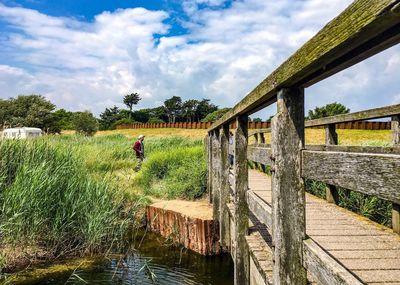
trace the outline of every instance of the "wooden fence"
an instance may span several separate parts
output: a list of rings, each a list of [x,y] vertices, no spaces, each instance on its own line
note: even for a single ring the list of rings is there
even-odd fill
[[[122,124],[115,127],[118,129],[140,129],[147,128],[145,129],[162,128],[170,128],[193,129],[207,129],[213,124],[210,122],[201,122],[185,123],[179,122],[181,123],[150,123],[128,124]],[[349,129],[372,130],[391,130],[391,122],[365,121],[356,121],[354,122],[342,122],[336,124],[336,129]],[[248,129],[263,129],[271,127],[271,122],[248,122]],[[231,128],[236,128],[236,124],[231,124]],[[321,126],[316,126],[313,128],[321,128]]]
[[[382,0],[373,1],[357,0],[309,41],[262,82],[230,111],[208,129],[207,145],[208,153],[208,187],[214,211],[214,218],[220,222],[220,244],[230,252],[234,261],[234,279],[236,285],[257,284],[252,277],[252,263],[261,271],[250,252],[252,245],[248,241],[250,215],[266,225],[271,238],[273,258],[269,261],[265,255],[263,262],[272,262],[273,274],[272,284],[290,284],[307,285],[307,270],[321,284],[363,284],[357,276],[357,272],[350,272],[335,260],[322,248],[306,235],[304,178],[328,183],[327,198],[335,203],[337,194],[335,186],[343,187],[393,202],[393,228],[399,232],[400,176],[400,155],[399,147],[378,148],[374,147],[347,147],[337,146],[336,124],[386,117],[392,117],[393,145],[399,144],[400,138],[399,120],[400,116],[400,105],[305,122],[304,117],[304,97],[306,88],[377,53],[392,46],[400,41],[400,1]],[[271,167],[272,179],[272,203],[270,207],[259,204],[248,194],[248,159]],[[261,134],[269,130],[249,132],[248,116],[277,101],[277,112],[272,121],[272,145],[262,144]],[[314,147],[304,146],[304,127],[322,127],[326,128],[326,145]],[[248,146],[249,133],[256,136],[260,144]],[[235,123],[234,142],[230,153],[230,127]],[[234,155],[234,164],[231,169],[228,160],[229,154]]]

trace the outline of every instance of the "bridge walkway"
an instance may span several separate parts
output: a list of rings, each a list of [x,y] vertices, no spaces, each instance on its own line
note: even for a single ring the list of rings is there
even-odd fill
[[[400,236],[396,234],[390,229],[373,222],[350,211],[328,202],[313,195],[306,193],[306,234],[332,257],[349,271],[362,282],[366,284],[383,284],[400,285]],[[271,206],[271,177],[263,173],[256,170],[249,170],[249,189],[252,191],[268,205]]]

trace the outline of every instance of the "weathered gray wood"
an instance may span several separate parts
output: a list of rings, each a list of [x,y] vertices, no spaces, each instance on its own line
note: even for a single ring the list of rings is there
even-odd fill
[[[305,148],[306,150],[319,151],[345,152],[369,153],[393,154],[400,154],[400,148],[399,146],[387,147],[380,147],[358,146],[347,146],[337,145],[339,146],[333,145],[306,145]]]
[[[221,157],[220,138],[220,133],[218,129],[212,132],[212,165],[213,169],[212,172],[212,194],[213,212],[213,216],[215,220],[219,221],[220,215],[220,189],[221,185],[220,181]]]
[[[209,130],[216,128],[225,123],[234,120],[235,116],[248,113],[255,110],[266,102],[270,103],[281,88],[288,86],[302,85],[307,86],[363,60],[393,45],[398,42],[399,29],[395,27],[400,21],[397,9],[391,9],[398,1],[386,0],[374,1],[356,0],[348,8],[326,26],[262,82],[239,103],[234,108],[213,124]]]
[[[336,132],[336,128],[335,124],[325,125],[325,144],[328,145],[337,145],[338,143],[338,137]],[[334,185],[330,185],[328,184],[326,188],[326,200],[330,203],[338,204],[339,200],[339,197],[338,192],[335,186]]]
[[[249,281],[249,255],[245,237],[248,233],[249,223],[249,212],[247,202],[248,180],[247,154],[248,134],[248,115],[243,116],[238,116],[236,121],[237,129],[234,136],[235,156],[234,168],[235,198],[235,233],[236,251],[235,258],[234,279],[235,285],[246,285]]]
[[[256,270],[255,275],[261,276],[260,280],[254,280],[254,282],[250,281],[250,284],[260,284],[267,285],[272,284],[272,277],[273,263],[272,256],[273,256],[271,248],[268,245],[264,240],[260,233],[257,231],[246,237],[247,247],[248,245],[250,257]],[[253,278],[253,276],[250,277]]]
[[[392,213],[392,223],[393,231],[400,234],[400,205],[395,203],[391,206],[393,206]]]
[[[396,115],[398,116],[394,116],[393,115],[391,124],[392,132],[392,141],[394,145],[400,145],[400,115]]]
[[[398,146],[400,146],[400,115],[397,115],[392,117],[391,127],[392,129],[392,141],[393,145]],[[393,204],[392,207],[392,225],[393,231],[399,234],[400,234],[400,205],[398,204]]]
[[[272,152],[271,153],[271,148],[267,148],[260,146],[248,146],[248,149],[247,154],[248,160],[263,164],[264,165],[271,165],[271,159],[270,159]]]
[[[266,203],[252,191],[248,191],[247,196],[248,206],[250,211],[260,222],[264,224],[270,229],[272,228],[272,210],[271,206]]]
[[[265,144],[266,142],[265,138],[265,134],[264,133],[260,133],[260,142],[261,144]]]
[[[395,203],[400,204],[400,193],[399,189],[400,173],[400,156],[389,154],[375,154],[357,153],[339,152],[315,151],[303,150],[303,160],[302,173],[303,177],[318,180],[329,184],[338,186],[370,195],[377,196],[381,198]]]
[[[341,265],[320,247],[311,239],[304,240],[304,264],[307,269],[320,284],[339,285],[345,284],[358,285],[364,284],[351,274],[346,268]]]
[[[212,184],[213,178],[212,180],[213,174],[213,168],[214,170],[212,163],[212,132],[209,132],[207,138],[207,151],[208,163],[207,180],[207,184],[208,198],[210,203],[212,203]]]
[[[264,129],[257,129],[249,130],[248,135],[250,137],[254,135],[259,134],[261,135],[262,133],[263,137],[265,133],[269,133],[271,132],[271,128],[268,128]]]
[[[220,227],[220,238],[221,246],[223,251],[228,251],[231,243],[230,240],[230,221],[228,205],[230,201],[230,194],[229,175],[230,173],[229,166],[230,168],[228,156],[229,152],[229,125],[227,124],[222,127],[220,134],[220,149],[221,153],[220,174],[220,186],[221,184],[220,193]]]
[[[275,160],[273,164],[272,189],[273,243],[275,247],[274,254],[274,284],[294,284],[301,285],[307,283],[306,271],[303,265],[303,241],[305,238],[305,199],[304,182],[301,176],[301,150],[304,145],[304,88],[292,88],[279,91],[277,98],[277,114],[272,120],[272,154]]]
[[[373,119],[389,117],[396,115],[400,113],[400,104],[396,105],[389,106],[373,109],[352,113],[328,117],[307,121],[305,124],[306,127],[312,127],[339,123],[356,121]]]

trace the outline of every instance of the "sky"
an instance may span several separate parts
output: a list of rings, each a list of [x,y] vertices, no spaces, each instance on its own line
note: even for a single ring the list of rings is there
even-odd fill
[[[0,0],[0,98],[14,97],[20,94],[42,94],[61,108],[73,111],[88,110],[97,115],[107,107],[118,106],[123,108],[122,99],[125,94],[137,92],[143,97],[137,108],[156,107],[172,96],[181,96],[184,100],[208,98],[221,107],[232,107],[326,24],[350,4],[352,0],[247,0],[235,1],[213,0],[112,0],[23,0]],[[328,79],[306,89],[306,110],[332,102],[340,102],[355,111],[400,103],[400,47],[396,46]],[[258,116],[266,117],[275,111],[271,108]]]

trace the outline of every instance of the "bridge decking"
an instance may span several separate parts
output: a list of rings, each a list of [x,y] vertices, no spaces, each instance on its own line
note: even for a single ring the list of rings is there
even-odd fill
[[[391,230],[333,204],[329,203],[310,194],[306,194],[306,234],[311,238],[341,264],[345,267],[364,283],[369,284],[383,284],[400,285],[400,236],[396,234]],[[268,176],[256,170],[249,170],[249,188],[267,204],[271,205],[271,178]]]

